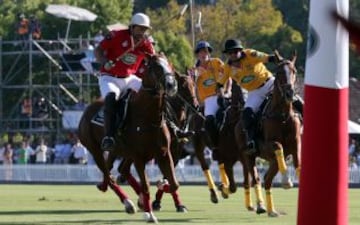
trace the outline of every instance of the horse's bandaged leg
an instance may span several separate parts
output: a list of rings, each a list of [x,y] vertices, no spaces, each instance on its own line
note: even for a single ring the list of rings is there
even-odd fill
[[[124,200],[129,198],[127,194],[122,190],[120,186],[119,186],[113,182],[109,182],[111,183],[109,184],[112,190],[116,193],[119,198],[120,198],[121,202],[124,202]]]
[[[219,169],[222,182],[224,185],[224,186],[228,187],[229,185],[229,181],[227,175],[225,171],[224,165],[223,163],[219,165]]]
[[[215,184],[213,180],[212,176],[210,172],[210,170],[204,170],[206,171],[202,171],[204,172],[204,176],[206,177],[209,189],[215,190],[216,186],[215,188]]]
[[[129,174],[127,178],[127,181],[129,184],[133,189],[138,196],[141,192],[141,188],[140,185],[136,179],[130,174]]]
[[[244,189],[245,199],[244,197],[245,202],[245,206],[247,209],[252,208],[253,208],[252,200],[251,199],[251,195],[250,188],[246,188]]]
[[[275,211],[273,200],[271,189],[267,189],[269,190],[266,190],[266,201],[267,205],[266,203],[267,211],[269,213],[271,213]]]
[[[279,150],[275,150],[276,159],[278,164],[279,171],[283,174],[286,172],[287,168],[284,157],[284,154],[283,149],[277,149]]]
[[[223,186],[223,191],[228,194],[229,194],[229,180],[225,171],[224,165],[223,163],[219,165],[219,170],[221,179]]]
[[[181,201],[179,197],[179,195],[177,191],[175,191],[171,193],[175,206],[177,206],[181,205]]]
[[[258,205],[260,203],[261,205],[264,201],[261,189],[261,184],[256,184],[254,187],[256,197]]]

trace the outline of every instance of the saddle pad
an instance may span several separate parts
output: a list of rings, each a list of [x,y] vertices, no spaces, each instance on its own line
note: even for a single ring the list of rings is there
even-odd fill
[[[91,120],[91,123],[101,126],[104,126],[104,107],[102,106],[93,117]]]

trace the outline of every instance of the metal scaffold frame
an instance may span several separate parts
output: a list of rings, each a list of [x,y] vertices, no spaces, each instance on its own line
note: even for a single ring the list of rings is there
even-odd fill
[[[90,102],[97,96],[97,81],[96,72],[88,72],[81,66],[79,57],[84,56],[81,48],[84,42],[91,42],[83,38],[65,40],[60,39],[56,40],[33,40],[30,36],[28,40],[4,41],[0,36],[0,135],[4,133],[11,133],[34,134],[41,135],[48,134],[58,137],[65,130],[69,130],[69,128],[63,127],[63,112],[71,110],[84,110],[78,107],[81,103]],[[22,110],[23,105],[27,99],[31,101],[30,113],[25,114]],[[40,102],[46,111],[41,115],[39,113]],[[75,58],[72,62],[70,58]]]

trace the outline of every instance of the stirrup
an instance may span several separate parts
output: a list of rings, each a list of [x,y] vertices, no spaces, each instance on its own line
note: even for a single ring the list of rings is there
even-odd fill
[[[250,155],[254,154],[256,152],[256,148],[255,143],[253,140],[247,142],[247,147],[245,151],[245,154]]]
[[[102,139],[101,148],[103,151],[111,151],[114,145],[115,145],[115,141],[113,137],[109,136],[106,136]]]

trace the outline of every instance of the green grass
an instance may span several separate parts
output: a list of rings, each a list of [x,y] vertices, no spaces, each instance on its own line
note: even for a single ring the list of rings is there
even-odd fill
[[[101,225],[118,224],[145,224],[142,211],[132,215],[125,214],[123,206],[111,190],[105,193],[99,192],[94,185],[0,185],[0,224],[37,225],[65,225],[97,224]],[[266,214],[260,215],[246,211],[244,207],[243,192],[241,188],[228,199],[222,199],[217,205],[210,202],[207,186],[184,186],[180,188],[181,199],[190,212],[184,214],[176,213],[171,196],[165,194],[162,203],[162,208],[161,212],[155,212],[160,224],[186,225],[191,224],[213,224],[272,225],[295,225],[296,221],[298,189],[285,190],[278,188],[273,189],[276,210],[284,214],[277,218],[268,218]],[[360,189],[349,189],[349,225],[359,224],[360,218]],[[137,198],[127,185],[123,187],[135,202]],[[314,203],[321,207],[321,203]],[[152,189],[153,198],[155,189]]]

